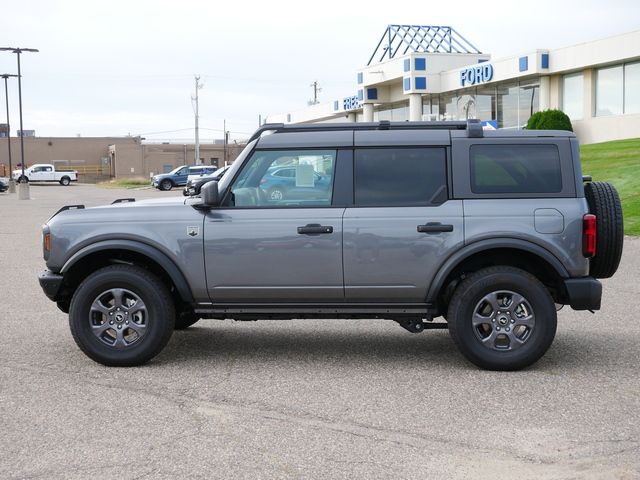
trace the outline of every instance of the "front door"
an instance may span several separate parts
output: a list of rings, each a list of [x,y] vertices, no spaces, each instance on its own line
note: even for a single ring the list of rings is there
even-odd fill
[[[205,258],[208,290],[212,303],[294,303],[298,302],[335,303],[344,301],[342,262],[342,219],[344,207],[332,207],[332,186],[336,162],[336,150],[256,150],[233,181],[222,207],[212,210],[206,215],[204,224]],[[278,175],[284,168],[288,169],[287,177]]]
[[[344,262],[345,296],[347,302],[386,303],[420,303],[425,301],[428,288],[437,270],[450,252],[461,246],[464,238],[462,201],[448,199],[446,171],[446,150],[442,147],[414,148],[356,149],[354,159],[354,206],[345,210],[343,226],[344,232]]]

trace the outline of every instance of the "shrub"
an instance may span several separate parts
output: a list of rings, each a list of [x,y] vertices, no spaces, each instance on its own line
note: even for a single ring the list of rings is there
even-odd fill
[[[529,118],[526,128],[532,130],[560,130],[573,131],[570,119],[562,110],[552,109],[553,110],[548,110],[537,112]]]

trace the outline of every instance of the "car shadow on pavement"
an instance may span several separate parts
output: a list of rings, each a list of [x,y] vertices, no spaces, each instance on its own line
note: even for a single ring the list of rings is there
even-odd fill
[[[175,362],[213,362],[230,358],[248,363],[284,360],[289,362],[333,366],[338,362],[343,365],[373,363],[389,366],[426,365],[476,371],[480,370],[462,356],[446,330],[433,330],[411,335],[389,320],[388,325],[379,325],[383,320],[371,322],[371,329],[363,328],[363,324],[350,326],[348,321],[343,321],[340,329],[336,328],[337,324],[326,327],[314,323],[307,326],[299,324],[288,326],[284,320],[277,327],[268,321],[230,323],[205,320],[185,331],[176,331],[162,354],[153,362],[157,365]],[[565,373],[573,371],[584,372],[606,369],[625,362],[632,365],[635,360],[620,358],[620,350],[616,356],[606,347],[607,339],[574,334],[570,336],[559,335],[543,358],[525,370],[540,371],[555,374],[561,371]],[[631,344],[622,351],[634,352],[636,348]]]
[[[333,362],[339,358],[341,363],[360,362],[368,360],[388,363],[427,362],[447,364],[454,362],[465,363],[445,329],[412,334],[395,325],[383,328],[375,324],[373,330],[349,326],[347,320],[343,324],[344,328],[318,328],[317,323],[306,328],[298,324],[289,328],[281,323],[275,330],[272,325],[262,329],[260,322],[247,325],[221,324],[212,328],[204,322],[184,331],[176,331],[172,339],[161,355],[162,361],[180,360],[185,361],[234,357],[242,357],[246,360],[273,360],[284,357],[289,361],[319,362]]]

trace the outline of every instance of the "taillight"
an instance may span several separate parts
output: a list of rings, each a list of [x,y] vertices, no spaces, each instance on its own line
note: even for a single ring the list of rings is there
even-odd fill
[[[260,180],[260,184],[262,185],[267,183],[267,179],[263,178]]]
[[[589,258],[595,256],[596,252],[596,240],[597,232],[596,221],[597,219],[595,215],[591,214],[587,214],[583,216],[583,253],[584,257]]]
[[[45,233],[43,236],[43,247],[45,252],[50,252],[51,250],[51,237],[50,233]]]

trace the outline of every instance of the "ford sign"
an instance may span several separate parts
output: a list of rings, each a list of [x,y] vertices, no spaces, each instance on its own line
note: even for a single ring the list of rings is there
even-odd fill
[[[493,65],[485,63],[460,71],[460,85],[465,86],[474,85],[479,83],[483,83],[491,80],[493,76]]]
[[[345,97],[343,100],[343,109],[346,110],[350,110],[360,108],[360,103],[357,95],[349,97]]]

